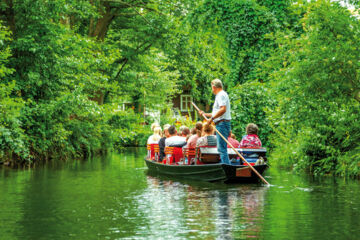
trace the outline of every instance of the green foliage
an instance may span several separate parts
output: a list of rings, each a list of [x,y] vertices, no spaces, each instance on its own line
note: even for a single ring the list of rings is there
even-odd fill
[[[120,149],[124,146],[144,145],[151,132],[143,113],[150,110],[161,111],[160,123],[178,124],[192,126],[194,122],[191,118],[177,119],[171,109],[170,97],[184,90],[205,106],[210,106],[213,98],[210,88],[210,81],[215,78],[222,79],[231,98],[233,118],[233,130],[237,136],[243,135],[246,124],[253,122],[259,125],[261,138],[265,146],[272,148],[273,163],[319,174],[328,173],[351,176],[359,176],[359,126],[358,122],[360,94],[359,63],[360,55],[360,22],[348,9],[327,0],[312,1],[268,0],[237,0],[221,1],[211,0],[193,1],[187,0],[175,1],[86,1],[66,0],[38,1],[24,0],[20,1],[1,1],[0,8],[0,54],[0,160],[20,163],[57,158],[83,157],[113,148]],[[131,104],[132,110],[120,111],[124,103]]]
[[[276,103],[273,96],[270,95],[270,91],[263,83],[255,82],[248,82],[232,89],[229,95],[231,104],[232,116],[232,130],[235,135],[241,140],[241,136],[246,135],[245,127],[249,123],[254,123],[258,125],[259,129],[259,136],[264,146],[268,147],[272,146],[268,140],[269,136],[273,133],[268,121],[266,112],[271,111],[275,108]]]
[[[10,33],[6,27],[4,26],[3,25],[1,21],[0,22],[0,77],[1,79],[7,75],[12,73],[13,71],[14,70],[9,68],[5,65],[8,63],[8,59],[11,55],[11,53],[10,48],[8,44],[11,40]]]
[[[22,116],[22,121],[25,128],[25,132],[29,137],[31,144],[31,150],[33,155],[40,159],[60,158],[65,159],[72,157],[77,157],[88,156],[100,149],[106,150],[111,142],[111,133],[109,128],[106,124],[106,117],[101,108],[94,102],[90,100],[81,93],[81,89],[77,89],[73,92],[62,96],[47,103],[39,104],[34,104],[30,103],[23,109]]]
[[[169,69],[175,69],[179,71],[181,81],[179,83],[180,86],[193,96],[194,100],[205,103],[212,97],[211,88],[206,86],[210,86],[211,80],[225,76],[229,72],[228,65],[228,59],[226,55],[226,45],[223,37],[212,30],[208,30],[205,28],[200,28],[193,24],[193,20],[191,15],[190,15],[181,20],[180,26],[170,31],[167,37],[169,38],[169,43],[166,52],[172,60]]]
[[[264,6],[270,10],[277,19],[279,23],[283,25],[287,25],[290,23],[291,19],[291,12],[289,8],[290,4],[291,4],[295,1],[291,0],[258,0],[256,1],[259,5]]]
[[[179,72],[175,69],[171,68],[171,62],[166,56],[164,51],[166,43],[165,36],[169,30],[173,28],[174,24],[172,23],[170,13],[173,6],[161,1],[147,1],[137,4],[125,1],[119,2],[114,1],[107,3],[114,9],[110,11],[116,12],[117,17],[112,21],[103,44],[107,50],[118,49],[121,55],[109,68],[111,75],[111,81],[117,83],[119,87],[117,93],[127,97],[134,105],[136,110],[140,110],[145,104],[147,108],[157,110],[166,108],[170,97],[177,92],[178,86]]]
[[[45,160],[55,158],[83,157],[111,148],[113,143],[117,146],[143,145],[149,133],[148,128],[137,125],[144,122],[139,113],[127,113],[117,111],[119,103],[130,101],[141,112],[144,105],[148,109],[162,109],[168,105],[167,101],[177,90],[178,72],[169,68],[170,63],[162,51],[161,37],[171,25],[166,14],[160,14],[159,10],[166,12],[170,10],[165,4],[146,1],[135,6],[130,2],[57,0],[51,1],[36,1],[25,0],[12,3],[0,2],[1,17],[13,32],[14,40],[9,45],[4,43],[9,40],[10,34],[4,27],[0,26],[0,68],[2,105],[6,106],[1,109],[4,116],[0,119],[2,135],[1,155],[7,160],[22,162],[26,160]],[[14,152],[18,153],[18,159],[12,159],[10,155]],[[10,48],[14,57],[10,58]]]
[[[176,123],[177,119],[173,110],[169,107],[168,107],[161,113],[160,118],[160,123],[162,126],[166,124],[174,125]]]
[[[48,100],[59,95],[59,89],[64,89],[60,74],[61,72],[58,63],[60,47],[57,43],[58,36],[62,34],[64,30],[50,18],[57,18],[59,13],[57,12],[52,4],[44,4],[38,1],[36,2],[24,0],[20,3],[14,4],[14,9],[17,19],[16,26],[15,39],[12,44],[12,49],[14,57],[10,60],[12,65],[15,70],[14,77],[17,84],[17,90],[21,91],[21,95],[28,99],[37,101],[42,100]]]
[[[264,6],[259,5],[256,1],[242,0],[244,1],[219,1],[207,0],[195,11],[194,18],[199,26],[216,30],[213,32],[223,35],[226,42],[226,50],[228,57],[230,71],[225,80],[226,86],[230,88],[235,86],[236,84],[243,83],[249,80],[253,80],[258,79],[257,72],[257,66],[259,62],[265,60],[270,53],[274,46],[273,42],[265,37],[266,34],[276,31],[279,27],[278,23],[272,12]]]
[[[358,124],[359,106],[358,94],[360,87],[358,68],[359,50],[359,21],[351,15],[349,11],[338,4],[327,1],[318,1],[308,5],[306,14],[301,21],[304,33],[298,36],[290,31],[277,34],[279,48],[264,65],[264,71],[270,72],[271,86],[272,95],[276,96],[278,105],[274,111],[268,112],[269,120],[275,133],[272,137],[272,143],[276,147],[273,156],[274,161],[281,165],[293,166],[297,169],[305,169],[317,174],[330,173],[355,176],[359,174],[358,166],[360,159],[358,154],[360,135],[358,134],[360,125]]]
[[[4,159],[14,158],[15,159],[22,157],[28,159],[29,155],[26,136],[21,128],[21,123],[19,119],[21,109],[23,105],[23,101],[19,98],[16,97],[12,98],[10,94],[14,91],[15,85],[15,80],[5,85],[3,79],[8,75],[12,73],[14,70],[8,67],[8,61],[11,55],[9,44],[11,40],[9,31],[0,23],[0,97],[0,163]]]
[[[306,170],[318,174],[331,173],[346,176],[357,176],[359,173],[359,145],[358,143],[360,138],[359,131],[360,126],[356,123],[359,113],[358,108],[351,107],[343,105],[339,110],[339,106],[333,106],[331,110],[334,112],[331,114],[322,113],[324,119],[304,119],[304,122],[299,129],[285,123],[280,124],[275,130],[272,141],[276,147],[272,155],[275,164],[288,167],[291,166],[296,170]],[[310,124],[309,120],[318,121],[316,124]]]
[[[115,95],[119,88],[117,84],[111,81],[111,76],[112,72],[109,70],[114,63],[121,55],[119,50],[115,48],[110,50],[101,45],[93,39],[90,39],[74,33],[67,28],[64,33],[58,37],[56,44],[60,47],[58,60],[59,72],[59,77],[66,87],[69,90],[73,91],[76,86],[81,86],[86,94],[91,98],[97,100],[98,100],[100,92],[108,91]]]
[[[16,160],[20,158],[29,160],[29,153],[27,137],[24,132],[21,128],[21,122],[19,119],[20,113],[23,103],[21,99],[17,98],[11,98],[10,95],[13,90],[15,86],[15,82],[11,83],[13,84],[7,85],[0,83],[0,163],[3,160],[13,159]]]
[[[124,79],[119,86],[120,90],[119,91],[129,96],[133,103],[134,101],[135,106],[144,105],[148,108],[154,110],[159,110],[163,109],[167,106],[168,100],[172,96],[177,92],[177,84],[179,76],[178,72],[168,70],[168,64],[165,59],[159,51],[152,51],[151,55],[147,55],[139,57],[137,63],[140,65],[125,71],[122,76]]]
[[[62,16],[67,8],[63,6],[64,1],[52,1],[45,4],[41,2],[23,1],[15,4],[13,10],[17,18],[15,24],[15,38],[11,45],[15,58],[11,58],[10,65],[16,70],[13,75],[5,78],[5,83],[15,79],[17,83],[14,87],[15,92],[27,102],[22,108],[18,117],[20,130],[26,137],[29,156],[23,155],[16,159],[9,160],[21,162],[25,160],[42,160],[56,158],[83,157],[102,150],[106,150],[111,144],[111,133],[106,123],[106,117],[103,113],[101,107],[88,99],[97,98],[96,94],[99,90],[108,89],[117,89],[108,82],[109,77],[106,73],[106,67],[113,62],[118,55],[116,50],[107,55],[97,43],[91,39],[87,39],[75,34],[68,28],[60,23]],[[18,135],[10,134],[14,139],[18,139]],[[77,4],[68,0],[67,4]]]
[[[112,117],[108,120],[108,124],[111,126],[114,143],[114,148],[119,150],[123,147],[128,146],[146,146],[147,138],[153,133],[148,125],[144,125],[144,119],[140,115],[135,113],[131,110],[126,111],[117,111],[110,116]]]

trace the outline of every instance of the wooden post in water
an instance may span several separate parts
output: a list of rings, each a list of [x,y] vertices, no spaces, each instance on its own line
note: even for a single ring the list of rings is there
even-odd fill
[[[225,141],[244,162],[246,162],[251,169],[262,181],[268,185],[271,185],[261,176],[263,175],[259,174],[257,170],[247,162],[247,161],[233,146],[215,127],[215,130],[218,135]],[[200,109],[192,102],[192,104],[199,113],[200,113]],[[208,119],[203,113],[202,115],[205,120],[209,120]]]

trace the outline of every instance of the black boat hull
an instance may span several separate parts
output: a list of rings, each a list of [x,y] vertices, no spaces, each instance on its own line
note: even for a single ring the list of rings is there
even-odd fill
[[[246,183],[249,182],[258,182],[259,178],[249,167],[241,165],[214,164],[194,165],[168,165],[148,160],[145,157],[145,161],[150,172],[176,177],[184,178],[190,180],[197,180],[211,182],[218,181],[222,181],[227,183],[234,182]],[[265,170],[268,166],[265,164],[261,165],[252,166],[262,175]]]

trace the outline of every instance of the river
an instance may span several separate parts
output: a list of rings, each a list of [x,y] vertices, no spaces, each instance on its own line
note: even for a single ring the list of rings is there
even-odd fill
[[[306,175],[297,175],[288,171],[271,168],[265,173],[265,178],[273,185],[269,187],[258,184],[235,184],[227,185],[220,183],[195,182],[148,175],[144,161],[145,148],[131,148],[121,154],[114,154],[82,161],[56,162],[31,169],[19,170],[0,168],[0,239],[165,239],[329,239],[360,239],[360,181],[329,177],[316,178]]]

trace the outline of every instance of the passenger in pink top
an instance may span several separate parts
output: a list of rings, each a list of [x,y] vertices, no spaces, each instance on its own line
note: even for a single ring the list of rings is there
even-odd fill
[[[201,137],[202,129],[203,126],[201,122],[197,122],[195,126],[196,134],[193,135],[188,139],[186,147],[189,148],[194,148],[196,147],[196,143],[198,139],[199,138]]]
[[[242,139],[240,143],[240,148],[257,148],[262,146],[261,140],[259,138],[257,134],[258,134],[258,126],[255,124],[251,123],[247,125],[246,130],[247,135],[245,135]]]
[[[228,140],[228,141],[234,148],[238,148],[240,143],[237,141],[235,136],[232,132],[231,130],[230,133],[230,134],[227,140]],[[227,147],[230,148],[229,144]]]

